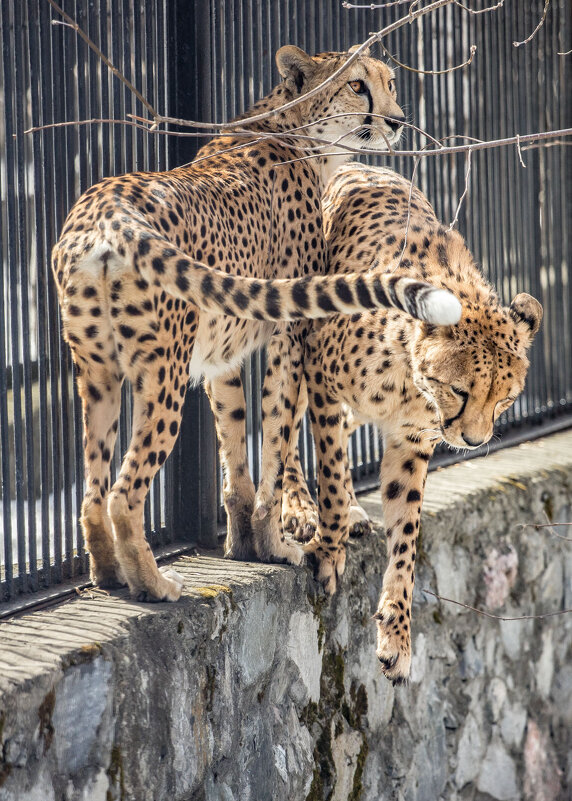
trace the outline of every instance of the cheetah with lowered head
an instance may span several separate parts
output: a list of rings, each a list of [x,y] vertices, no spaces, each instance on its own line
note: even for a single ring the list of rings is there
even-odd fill
[[[71,209],[51,258],[62,312],[64,337],[72,348],[83,412],[86,488],[81,517],[94,582],[106,586],[127,582],[133,596],[143,600],[177,600],[183,580],[169,568],[159,571],[143,533],[143,507],[152,479],[169,454],[177,437],[188,378],[206,376],[221,445],[228,523],[227,554],[238,558],[253,554],[267,560],[301,561],[301,547],[286,542],[280,526],[279,479],[283,431],[288,431],[297,400],[303,350],[303,318],[377,305],[396,305],[431,320],[446,305],[457,314],[452,297],[416,283],[369,282],[370,289],[344,280],[330,294],[324,282],[312,283],[312,274],[325,272],[325,244],[322,231],[321,188],[337,161],[324,152],[321,158],[300,161],[309,142],[282,135],[304,124],[304,134],[331,141],[344,135],[355,144],[397,140],[403,115],[396,102],[392,71],[376,59],[362,55],[320,93],[284,112],[279,107],[315,88],[347,61],[348,53],[327,53],[312,58],[294,46],[280,48],[276,61],[284,81],[251,109],[250,114],[277,109],[268,120],[243,124],[254,132],[249,140],[227,133],[204,147],[192,164],[163,173],[137,173],[106,179],[90,188]],[[274,330],[263,400],[264,476],[256,498],[247,467],[244,421],[244,399],[239,370],[245,356],[269,340]],[[125,377],[131,382],[134,400],[133,435],[116,482],[110,488],[110,462],[116,437],[121,387]],[[291,278],[292,284],[269,280],[277,276]],[[275,325],[278,320],[295,321],[291,327]]]
[[[328,186],[323,197],[324,227],[330,251],[330,269],[334,274],[363,271],[364,275],[399,275],[426,281],[454,293],[462,305],[462,317],[456,325],[441,327],[415,320],[398,310],[378,310],[348,317],[336,316],[314,323],[307,340],[305,367],[311,421],[318,458],[319,525],[306,549],[315,558],[317,574],[329,592],[334,592],[345,565],[345,546],[350,525],[350,509],[356,506],[347,459],[347,437],[351,429],[342,425],[344,403],[360,422],[374,421],[383,432],[381,488],[389,560],[375,617],[378,631],[377,653],[386,677],[398,682],[409,675],[411,643],[411,613],[417,538],[428,463],[439,440],[457,448],[474,449],[491,439],[496,418],[508,409],[523,389],[528,366],[527,352],[542,320],[542,306],[525,292],[517,295],[508,308],[501,305],[492,287],[484,279],[459,233],[441,226],[428,200],[404,178],[389,170],[354,164],[341,167]],[[284,487],[284,517],[292,520],[296,538],[305,539],[318,518],[307,493],[299,494],[303,481],[293,435],[286,463]],[[303,412],[297,409],[298,423]]]

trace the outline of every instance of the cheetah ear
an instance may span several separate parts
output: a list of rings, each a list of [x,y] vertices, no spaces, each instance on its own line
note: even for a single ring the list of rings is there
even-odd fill
[[[276,63],[281,76],[285,79],[289,78],[293,80],[299,92],[305,81],[309,78],[316,68],[316,64],[310,56],[298,47],[291,45],[287,45],[280,48],[276,54]]]
[[[362,46],[360,44],[356,44],[348,49],[348,54],[352,54]],[[371,53],[370,47],[368,47],[362,51],[360,55],[366,57],[370,57]]]
[[[511,317],[516,324],[518,331],[525,340],[525,347],[529,346],[534,338],[540,327],[543,315],[543,309],[540,303],[533,297],[526,293],[519,293],[513,300],[509,308],[509,313]]]

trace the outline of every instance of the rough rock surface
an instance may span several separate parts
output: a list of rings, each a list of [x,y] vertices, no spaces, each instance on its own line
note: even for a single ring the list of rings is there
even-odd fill
[[[96,591],[51,610],[23,616],[0,626],[0,801],[336,801],[489,801],[556,801],[572,796],[572,615],[509,622],[487,618],[423,593],[423,588],[505,617],[552,612],[572,607],[572,544],[543,529],[521,528],[520,523],[572,520],[572,434],[566,433],[432,474],[428,482],[414,607],[412,676],[408,685],[394,688],[382,677],[374,652],[375,628],[371,620],[385,563],[385,546],[380,532],[352,544],[342,588],[332,601],[326,598],[304,569],[227,562],[210,555],[179,558],[175,567],[186,577],[186,594],[179,604],[147,606]],[[380,520],[379,498],[376,493],[361,500],[371,516]]]

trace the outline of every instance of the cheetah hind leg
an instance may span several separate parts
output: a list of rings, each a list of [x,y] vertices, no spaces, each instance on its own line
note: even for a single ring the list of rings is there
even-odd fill
[[[107,510],[107,495],[109,487],[111,457],[115,443],[121,398],[121,380],[114,373],[80,355],[72,349],[77,371],[77,385],[83,408],[84,453],[86,469],[86,489],[81,512],[81,525],[90,559],[90,578],[95,585],[108,589],[123,586],[127,583],[116,556],[112,529]]]
[[[183,578],[168,566],[159,569],[144,533],[143,509],[149,487],[155,475],[170,453],[177,438],[186,386],[185,363],[174,364],[172,380],[168,380],[170,366],[157,359],[137,383],[132,383],[134,399],[133,410],[133,433],[129,449],[124,457],[120,474],[110,493],[109,510],[115,535],[117,556],[133,597],[140,601],[177,601],[182,593]]]

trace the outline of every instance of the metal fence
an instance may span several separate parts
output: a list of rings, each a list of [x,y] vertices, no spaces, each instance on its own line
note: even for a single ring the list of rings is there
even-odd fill
[[[190,160],[201,142],[194,137],[166,137],[117,123],[75,125],[25,134],[27,128],[65,121],[100,119],[126,120],[129,113],[143,114],[145,109],[45,0],[1,0],[0,127],[0,440],[1,474],[0,603],[87,573],[87,559],[77,519],[83,488],[80,411],[68,349],[61,341],[57,303],[49,269],[49,253],[68,210],[80,193],[102,176],[138,169],[164,169]],[[346,10],[338,0],[145,0],[59,0],[64,9],[159,112],[202,121],[226,121],[267,92],[278,79],[273,54],[281,44],[294,43],[310,52],[345,49],[402,15],[403,7]],[[572,21],[569,0],[555,0],[534,40],[516,49],[512,43],[529,37],[543,14],[543,0],[522,4],[509,3],[492,14],[472,15],[452,5],[391,35],[384,43],[391,55],[420,70],[446,70],[466,60],[471,43],[479,48],[472,66],[433,76],[398,68],[399,99],[412,121],[438,138],[459,134],[485,139],[572,126],[572,56],[558,55],[572,49]],[[460,214],[459,227],[506,303],[519,291],[530,291],[545,307],[545,322],[534,346],[526,392],[499,424],[505,440],[569,425],[572,408],[572,290],[569,282],[572,162],[564,145],[545,148],[494,150],[473,154],[471,187]],[[155,480],[146,510],[147,535],[155,545],[214,541],[221,510],[212,420],[202,391],[188,394],[178,447]],[[451,220],[465,184],[465,162],[462,156],[422,161],[417,178],[443,220]],[[254,355],[244,373],[249,399],[248,423],[252,473],[258,479],[261,354]],[[376,480],[380,456],[376,431],[369,425],[353,436],[354,477],[363,485]],[[302,457],[312,480],[314,466],[310,432],[302,431]],[[114,468],[130,437],[128,418],[122,415]],[[411,177],[413,161],[396,157],[390,165]],[[408,132],[404,146],[425,144],[418,134]],[[486,3],[472,0],[474,10]]]

